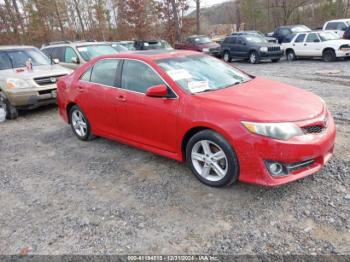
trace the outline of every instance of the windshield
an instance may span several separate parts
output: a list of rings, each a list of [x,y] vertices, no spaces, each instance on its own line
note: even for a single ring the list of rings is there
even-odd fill
[[[298,26],[296,26],[292,28],[291,29],[292,32],[295,33],[309,31],[311,31],[311,29],[306,26],[302,25]]]
[[[8,50],[0,51],[0,70],[15,68],[25,67],[28,60],[31,59],[33,66],[48,65],[52,64],[51,63],[50,59],[42,53],[42,52],[35,48],[22,49]]]
[[[121,45],[131,51],[136,50],[134,46],[134,42],[124,42],[122,43],[118,43]]]
[[[158,60],[157,63],[178,85],[186,91],[192,93],[197,93],[222,89],[251,80],[251,77],[219,60],[205,55],[191,55],[193,56],[188,56]]]
[[[341,39],[339,38],[341,37],[336,34],[332,32],[320,32],[319,35],[322,41],[336,40]]]
[[[112,43],[112,46],[116,51],[121,52],[125,52],[130,50],[128,49],[124,46],[118,43]]]
[[[267,40],[265,38],[258,35],[247,35],[249,36],[245,36],[243,37],[247,40],[245,41],[256,43],[267,43]]]
[[[212,40],[208,37],[202,36],[204,37],[197,37],[192,40],[196,43],[194,44],[207,44],[212,42]]]
[[[112,54],[117,53],[117,52],[112,46],[105,44],[107,45],[93,45],[81,46],[77,47],[77,49],[79,53],[85,61],[89,61],[93,58],[98,56]]]

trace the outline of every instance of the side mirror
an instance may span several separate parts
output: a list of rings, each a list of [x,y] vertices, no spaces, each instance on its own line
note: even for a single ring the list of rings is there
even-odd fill
[[[155,85],[157,86],[153,86],[147,89],[146,94],[147,96],[152,97],[156,97],[160,98],[165,97],[168,95],[168,90],[166,86],[164,85]]]
[[[72,57],[71,61],[76,64],[79,64],[80,62],[78,57]]]
[[[53,59],[52,60],[53,64],[59,64],[60,63],[59,59],[55,58]]]

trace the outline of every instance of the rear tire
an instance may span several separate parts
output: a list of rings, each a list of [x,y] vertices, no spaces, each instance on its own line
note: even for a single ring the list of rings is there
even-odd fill
[[[252,64],[258,64],[260,61],[258,53],[255,51],[251,51],[249,55],[249,62]]]
[[[85,114],[79,106],[75,105],[70,109],[69,115],[70,119],[70,123],[74,134],[81,140],[84,141],[88,141],[94,139],[95,137],[91,132],[91,126]]]
[[[5,111],[6,115],[6,119],[11,120],[17,119],[18,117],[18,112],[16,108],[12,105],[11,104],[8,99],[7,99],[2,95],[0,93],[0,104],[1,102],[4,106]]]
[[[230,53],[227,51],[225,51],[223,55],[223,59],[226,63],[230,63],[232,60]]]
[[[294,50],[288,50],[286,56],[287,56],[287,60],[290,61],[295,61],[297,58],[295,54]]]
[[[324,51],[323,54],[322,59],[323,57],[324,62],[334,62],[336,59],[336,55],[335,51],[331,49],[328,49]]]
[[[196,133],[189,141],[186,147],[186,161],[191,170],[197,178],[203,183],[209,186],[216,187],[221,187],[230,185],[238,180],[239,172],[239,163],[236,155],[230,144],[220,135],[210,130],[203,130],[203,131]]]

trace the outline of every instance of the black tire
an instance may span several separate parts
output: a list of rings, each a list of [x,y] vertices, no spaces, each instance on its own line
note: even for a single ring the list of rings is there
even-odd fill
[[[258,64],[260,61],[259,54],[255,51],[251,51],[249,54],[249,63],[254,64]]]
[[[272,63],[276,63],[280,61],[280,58],[276,58],[278,59],[271,59]]]
[[[323,52],[323,56],[322,57],[324,62],[334,62],[336,59],[336,54],[334,50],[332,49],[328,49]]]
[[[223,60],[228,63],[230,63],[232,60],[232,58],[229,51],[224,51],[223,56]]]
[[[8,99],[7,99],[2,95],[0,93],[0,103],[4,105],[4,107],[6,115],[6,119],[11,120],[17,119],[18,117],[18,112],[16,108],[12,105],[11,104]]]
[[[295,61],[297,58],[295,54],[294,50],[288,50],[286,54],[288,62],[289,61]]]
[[[73,132],[80,140],[84,141],[88,141],[94,139],[95,137],[91,132],[91,126],[88,119],[83,111],[79,106],[75,105],[70,109],[69,116],[70,124]],[[86,124],[86,130],[84,127],[85,133],[78,134],[78,132],[74,125],[76,123],[73,116],[76,112],[80,112],[78,113],[81,114]]]
[[[186,160],[187,164],[196,177],[203,183],[209,186],[216,187],[221,187],[230,185],[238,180],[239,174],[239,163],[236,154],[229,143],[219,134],[210,130],[204,130],[197,133],[193,136],[191,138],[187,144],[186,149]],[[225,157],[227,158],[215,161],[217,164],[221,165],[220,161],[224,161],[224,167],[220,166],[221,168],[225,168],[226,172],[224,176],[220,179],[215,181],[205,178],[198,172],[192,159],[192,150],[195,150],[196,146],[203,141],[207,141],[216,145],[210,145],[210,151],[215,154],[214,150],[217,144],[222,153],[224,151]],[[210,165],[209,170],[209,174],[214,172],[215,173],[214,169]],[[207,163],[203,161],[202,163],[202,167],[204,170],[204,165]],[[205,153],[203,150],[203,157]],[[212,158],[208,157],[207,159]],[[214,148],[211,147],[214,146]]]

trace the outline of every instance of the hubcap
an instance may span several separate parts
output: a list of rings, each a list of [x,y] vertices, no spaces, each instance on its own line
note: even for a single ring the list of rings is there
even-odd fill
[[[224,56],[224,61],[227,62],[228,62],[229,58],[229,57],[228,53],[225,53]]]
[[[82,113],[78,110],[74,110],[72,114],[72,124],[74,129],[78,136],[83,137],[87,134],[87,122],[85,118]]]
[[[250,59],[251,63],[255,63],[256,59],[256,57],[255,53],[252,53],[250,57]]]
[[[288,56],[288,60],[292,61],[294,57],[293,53],[289,53]]]
[[[218,145],[211,141],[207,140],[201,140],[196,143],[192,148],[191,157],[192,163],[195,169],[200,176],[207,180],[214,182],[218,181],[224,178],[228,171],[228,163],[226,155],[224,151]]]

